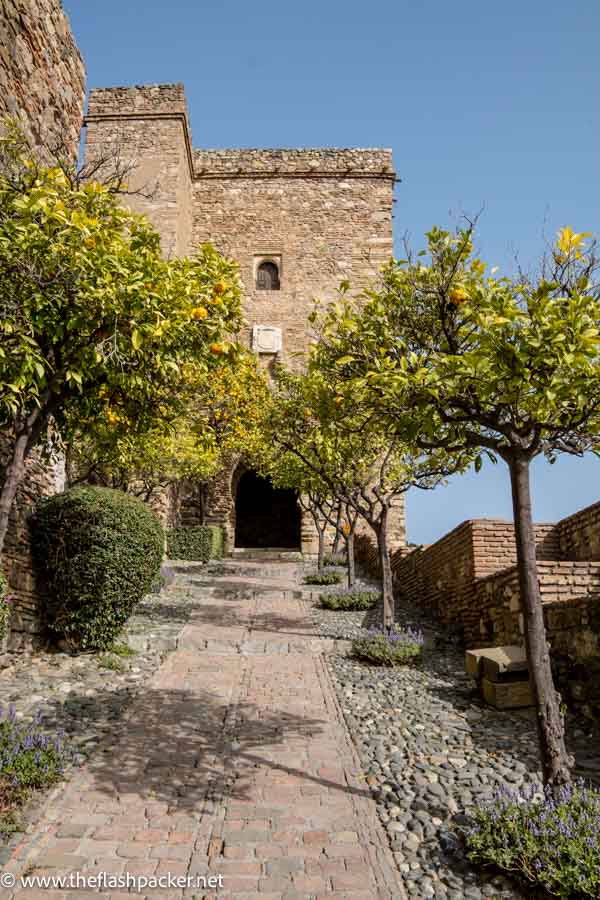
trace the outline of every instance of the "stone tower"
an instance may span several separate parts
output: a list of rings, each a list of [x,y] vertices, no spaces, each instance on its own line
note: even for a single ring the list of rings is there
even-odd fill
[[[393,252],[392,198],[395,175],[389,149],[261,149],[193,150],[183,85],[155,85],[92,90],[87,115],[86,153],[89,158],[112,148],[136,167],[129,184],[145,194],[131,198],[131,206],[147,215],[160,233],[165,254],[185,255],[207,240],[238,262],[242,279],[247,330],[244,336],[266,367],[277,359],[297,367],[310,342],[306,321],[314,299],[333,299],[340,281],[347,279],[355,289],[367,284]],[[274,538],[310,552],[315,542],[309,522],[300,521],[294,500],[264,484],[240,462],[235,462],[214,481],[203,519],[224,526],[227,550],[238,544],[272,545]],[[403,509],[398,508],[392,530],[394,547],[405,543]],[[194,522],[194,501],[185,505],[185,524]],[[288,533],[282,524],[298,517],[297,534]]]

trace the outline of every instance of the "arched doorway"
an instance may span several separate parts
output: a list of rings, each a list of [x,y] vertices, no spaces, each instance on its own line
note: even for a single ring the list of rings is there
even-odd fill
[[[295,491],[275,488],[269,479],[263,477],[252,471],[246,471],[240,477],[237,486],[235,505],[236,520],[235,535],[235,546],[239,548],[274,548],[301,549],[301,515]]]

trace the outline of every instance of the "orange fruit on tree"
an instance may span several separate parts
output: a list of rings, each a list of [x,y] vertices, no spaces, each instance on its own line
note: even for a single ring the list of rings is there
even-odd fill
[[[204,307],[196,307],[192,309],[191,317],[196,320],[202,320],[208,316],[208,310]]]
[[[217,281],[214,285],[213,289],[215,294],[219,295],[224,293],[226,289],[226,285],[221,281]]]
[[[223,353],[224,352],[224,348],[222,344],[218,343],[212,343],[209,348],[211,353],[215,355],[219,355]]]
[[[452,290],[449,295],[450,302],[456,305],[458,305],[468,299],[468,294],[465,289],[461,287],[457,287]]]

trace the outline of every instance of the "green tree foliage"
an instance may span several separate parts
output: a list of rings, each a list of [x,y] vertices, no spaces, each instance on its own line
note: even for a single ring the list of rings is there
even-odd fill
[[[370,410],[339,377],[326,344],[322,343],[315,349],[307,375],[294,375],[281,370],[266,418],[266,429],[269,436],[265,443],[272,448],[270,470],[286,480],[287,486],[296,486],[299,491],[328,499],[333,509],[341,501],[349,510],[344,534],[348,540],[348,560],[353,561],[353,536],[358,516],[362,518],[372,530],[377,541],[382,571],[384,626],[389,629],[393,623],[393,589],[388,537],[389,512],[410,487],[433,488],[450,473],[466,464],[468,453],[448,454],[445,450],[424,454],[395,436],[389,436],[374,419]],[[335,519],[328,513],[330,523],[335,525]]]
[[[428,248],[417,256],[391,262],[383,272],[381,287],[354,300],[349,298],[324,317],[322,357],[387,432],[415,444],[427,453],[474,451],[477,471],[485,457],[506,462],[511,478],[525,638],[535,699],[543,769],[546,781],[559,785],[570,778],[570,762],[564,744],[564,725],[552,679],[537,572],[529,486],[530,460],[544,453],[551,462],[561,452],[578,455],[597,448],[600,435],[600,307],[598,287],[594,280],[597,264],[594,244],[586,245],[586,236],[563,228],[538,277],[496,278],[473,253],[473,226],[469,226],[454,235],[436,228],[428,234]]]
[[[68,478],[71,484],[92,482],[130,492],[149,501],[162,489],[181,480],[205,483],[217,474],[231,453],[245,454],[254,452],[260,444],[258,421],[268,390],[266,379],[257,366],[255,357],[237,346],[225,360],[181,385],[179,391],[180,412],[175,420],[168,417],[171,403],[158,404],[155,424],[149,428],[138,428],[136,420],[129,417],[124,410],[114,406],[112,396],[104,394],[105,414],[82,424],[69,450]]]
[[[223,335],[236,333],[240,320],[240,288],[236,265],[222,258],[210,245],[203,245],[193,258],[163,260],[157,234],[144,219],[122,208],[112,188],[95,183],[82,184],[62,169],[41,165],[29,157],[20,137],[10,130],[0,140],[0,427],[10,435],[13,447],[0,498],[0,551],[4,542],[10,510],[29,452],[47,438],[49,422],[54,422],[53,433],[70,442],[82,424],[105,419],[112,425],[122,414],[142,432],[159,420],[172,419],[179,413],[182,389],[232,352]]]

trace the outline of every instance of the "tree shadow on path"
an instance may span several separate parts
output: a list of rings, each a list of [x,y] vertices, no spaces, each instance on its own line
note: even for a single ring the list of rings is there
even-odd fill
[[[167,802],[170,811],[200,811],[207,799],[217,801],[226,797],[241,801],[256,799],[251,789],[257,770],[274,771],[297,778],[299,785],[316,784],[325,790],[371,797],[370,791],[351,787],[342,776],[339,780],[322,777],[304,767],[306,743],[326,732],[329,724],[326,720],[267,709],[246,703],[236,707],[205,690],[184,690],[152,689],[135,699],[124,719],[117,723],[109,739],[102,743],[87,764],[91,791],[115,799],[124,797]],[[272,790],[276,801],[276,785]]]

